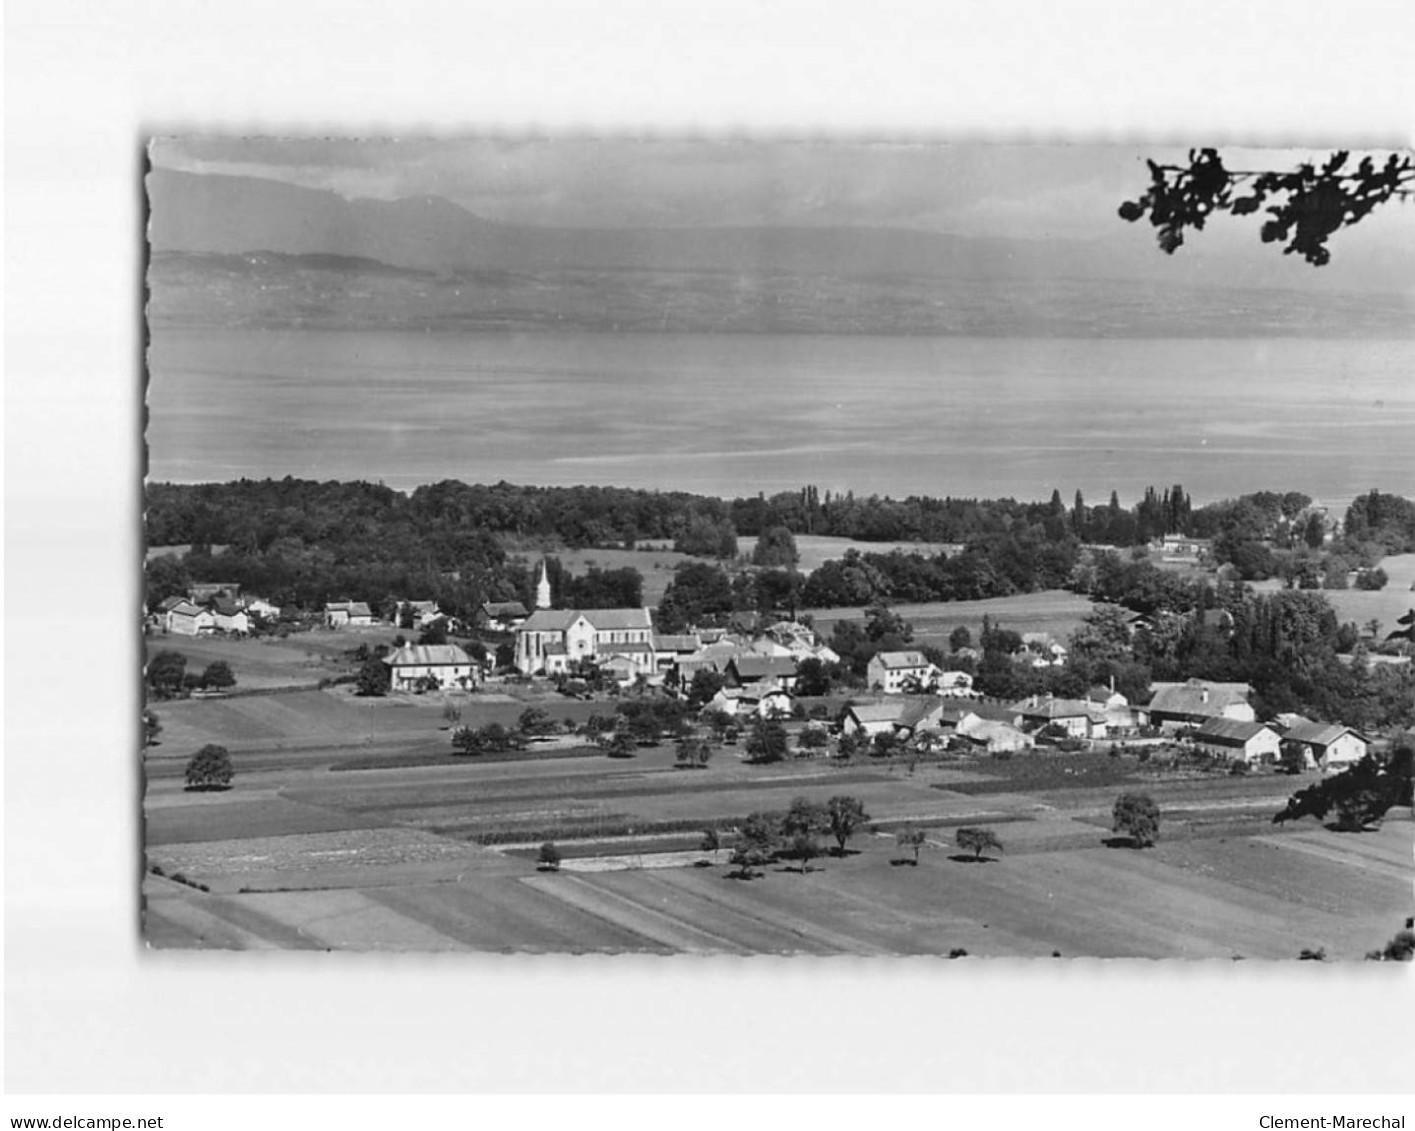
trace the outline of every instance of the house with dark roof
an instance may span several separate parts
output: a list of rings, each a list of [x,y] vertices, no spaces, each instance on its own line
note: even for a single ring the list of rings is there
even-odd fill
[[[878,653],[868,661],[866,673],[867,685],[872,688],[877,688],[887,694],[901,694],[913,683],[925,689],[940,672],[920,651],[891,651]]]
[[[1353,728],[1342,725],[1298,719],[1286,728],[1281,737],[1281,746],[1284,751],[1294,746],[1302,755],[1307,768],[1320,767],[1325,773],[1347,769],[1369,752],[1369,739]]]
[[[650,611],[646,608],[621,609],[536,609],[516,631],[515,665],[523,674],[535,674],[546,670],[547,649],[555,646],[562,648],[567,663],[598,660],[616,654],[652,652],[653,629]]]
[[[227,581],[211,581],[209,582],[192,582],[188,588],[188,598],[193,604],[204,605],[212,598],[216,596],[224,596],[234,599],[240,598],[241,588],[238,583]]]
[[[244,605],[232,598],[223,596],[215,596],[209,601],[208,606],[214,617],[214,626],[217,631],[246,633],[250,632],[250,620]]]
[[[1082,738],[1103,737],[1108,729],[1104,710],[1093,706],[1087,700],[1056,698],[1049,696],[1034,696],[1011,706],[1025,731],[1036,731],[1048,726],[1060,726],[1069,736]]]
[[[1276,761],[1279,756],[1281,739],[1276,729],[1268,724],[1214,716],[1202,722],[1192,738],[1198,748],[1213,755],[1254,764]]]
[[[375,618],[367,602],[342,601],[344,602],[327,602],[325,608],[325,625],[330,628],[351,627],[372,627],[375,623]]]
[[[1245,683],[1224,683],[1192,679],[1182,683],[1154,683],[1151,699],[1145,710],[1149,723],[1169,732],[1188,727],[1201,725],[1209,719],[1218,718],[1249,722],[1255,721],[1255,714],[1249,702],[1251,687]]]
[[[513,632],[523,624],[530,614],[521,601],[509,601],[495,602],[487,601],[480,606],[477,613],[477,621],[480,628],[495,632]]]
[[[475,685],[479,672],[479,666],[460,646],[452,644],[434,645],[407,644],[384,657],[384,663],[389,666],[391,687],[396,690],[411,690],[422,680],[430,678],[443,688],[458,687],[469,689]]]
[[[793,689],[797,678],[797,662],[789,656],[767,656],[751,653],[739,653],[728,660],[723,673],[730,687],[779,687],[788,691]]]

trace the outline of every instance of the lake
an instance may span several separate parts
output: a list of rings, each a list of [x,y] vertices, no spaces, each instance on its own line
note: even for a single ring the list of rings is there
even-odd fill
[[[527,334],[163,329],[153,336],[148,395],[151,478],[181,482],[277,477],[380,480],[401,490],[442,479],[557,485],[592,483],[734,495],[793,490],[810,483],[831,491],[1045,499],[1058,488],[1069,505],[1078,487],[1094,505],[1116,490],[1128,506],[1149,485],[1183,484],[1197,503],[1260,489],[1299,490],[1338,507],[1371,488],[1415,497],[1415,340],[933,338],[797,335]]]

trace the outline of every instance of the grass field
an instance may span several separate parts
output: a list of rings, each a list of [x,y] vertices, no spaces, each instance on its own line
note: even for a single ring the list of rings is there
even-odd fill
[[[1337,834],[1310,822],[1274,827],[1270,815],[1303,780],[1274,775],[1146,781],[1165,815],[1157,848],[1108,848],[1110,807],[1126,776],[1149,772],[1132,758],[1047,755],[916,767],[808,762],[749,767],[723,749],[703,771],[674,771],[670,746],[624,761],[591,756],[549,761],[402,767],[348,774],[296,762],[241,775],[226,794],[184,794],[177,779],[150,782],[147,810],[148,860],[212,888],[209,893],[149,876],[146,932],[153,945],[443,950],[771,952],[944,955],[959,947],[976,956],[1294,957],[1304,947],[1351,959],[1384,944],[1410,911],[1409,867],[1415,828],[1408,814],[1393,814],[1376,834]],[[851,856],[819,860],[804,875],[794,863],[773,864],[755,881],[729,879],[725,867],[692,867],[701,826],[731,826],[751,811],[785,809],[797,795],[820,801],[842,792],[860,798],[885,835],[855,837]],[[973,823],[995,827],[1007,849],[993,862],[965,864],[951,844],[954,828]],[[925,828],[929,843],[918,866],[899,862],[891,831],[908,820]],[[529,856],[542,838],[560,839],[575,870],[540,873]],[[500,853],[471,842],[493,833],[507,844]]]
[[[1320,591],[1336,612],[1339,621],[1364,627],[1369,620],[1376,619],[1380,624],[1380,638],[1397,628],[1396,619],[1415,607],[1415,593],[1410,590],[1415,581],[1415,553],[1386,557],[1380,564],[1390,577],[1386,587],[1375,592],[1356,589]],[[1255,590],[1272,592],[1281,588],[1281,582],[1275,579],[1254,584]]]
[[[916,642],[946,647],[949,634],[959,626],[967,627],[976,641],[984,616],[989,616],[994,624],[1020,633],[1045,632],[1064,643],[1093,607],[1089,599],[1070,592],[1057,590],[982,600],[894,605],[893,610],[911,623]],[[811,611],[817,629],[828,636],[834,623],[840,620],[862,620],[865,612],[859,609],[828,609]]]

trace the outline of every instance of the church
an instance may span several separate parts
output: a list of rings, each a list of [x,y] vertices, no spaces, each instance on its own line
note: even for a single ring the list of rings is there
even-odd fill
[[[542,561],[537,582],[536,609],[516,630],[515,665],[522,674],[554,674],[567,671],[570,663],[585,660],[604,662],[615,656],[626,656],[650,671],[654,670],[653,627],[649,609],[552,609],[550,584]]]

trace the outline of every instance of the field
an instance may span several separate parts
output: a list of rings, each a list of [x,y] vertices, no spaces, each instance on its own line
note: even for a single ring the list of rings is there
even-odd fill
[[[592,754],[529,762],[477,762],[330,772],[346,748],[289,752],[251,750],[228,793],[184,793],[176,775],[150,777],[146,807],[148,861],[162,870],[145,879],[146,935],[154,945],[251,948],[947,955],[960,948],[972,956],[1294,958],[1304,947],[1351,959],[1384,944],[1410,912],[1410,863],[1415,824],[1407,813],[1392,814],[1380,832],[1337,834],[1308,821],[1283,829],[1269,822],[1295,781],[1279,776],[1162,780],[1133,760],[1045,755],[999,763],[984,759],[907,767],[877,763],[745,765],[727,746],[701,772],[677,770],[668,746],[620,762]],[[847,856],[770,865],[755,880],[731,879],[723,852],[714,858],[697,846],[704,826],[730,827],[751,811],[784,809],[798,795],[822,801],[840,793],[861,798],[879,832],[857,835]],[[1109,807],[1127,779],[1143,782],[1165,811],[1159,845],[1145,851],[1109,846]],[[964,823],[991,826],[1007,846],[995,859],[969,863],[952,845],[953,830]],[[906,821],[925,829],[928,842],[917,865],[901,859],[891,832]],[[534,850],[543,839],[557,839],[566,857],[559,873],[537,871]]]
[[[916,643],[946,646],[949,634],[958,626],[967,627],[976,639],[984,616],[989,616],[994,624],[1021,633],[1038,632],[1047,633],[1064,643],[1092,608],[1089,599],[1067,591],[1054,590],[985,600],[893,605],[892,609],[912,624]],[[863,619],[863,610],[846,608],[812,611],[816,629],[828,635],[835,621]]]
[[[1366,591],[1357,589],[1337,590],[1323,590],[1322,594],[1334,608],[1340,623],[1354,623],[1362,628],[1372,618],[1380,622],[1379,634],[1382,638],[1397,627],[1396,619],[1415,607],[1415,593],[1411,590],[1415,582],[1415,554],[1404,554],[1384,558],[1380,565],[1388,575],[1388,583],[1382,590]],[[1274,591],[1281,587],[1281,581],[1272,580],[1255,584],[1254,588],[1260,591]]]

